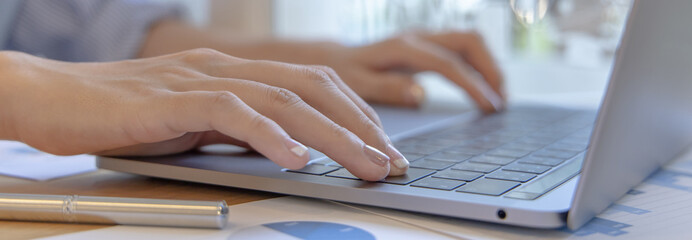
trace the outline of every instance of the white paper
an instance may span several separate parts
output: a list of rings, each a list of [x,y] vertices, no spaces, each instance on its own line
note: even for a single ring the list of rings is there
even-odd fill
[[[224,230],[154,227],[118,226],[52,237],[43,239],[60,240],[97,239],[101,240],[116,239],[165,239],[169,240],[182,239],[222,239],[226,240],[245,239],[331,239],[335,240],[350,239],[451,239],[446,236],[416,228],[416,227],[322,200],[293,197],[282,197],[229,206],[229,226]]]
[[[32,148],[25,144],[11,141],[0,141],[0,174],[9,176],[41,181],[79,174],[96,170],[95,157],[90,155],[64,156],[57,156],[45,153]]]

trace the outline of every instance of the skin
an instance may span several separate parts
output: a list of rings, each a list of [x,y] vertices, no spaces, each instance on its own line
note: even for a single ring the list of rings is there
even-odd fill
[[[101,63],[69,63],[49,60],[15,52],[0,52],[0,139],[21,141],[45,152],[61,155],[88,153],[113,156],[143,156],[173,154],[216,143],[234,144],[256,150],[281,166],[292,169],[302,168],[310,158],[305,154],[300,154],[304,144],[324,153],[364,180],[377,181],[388,175],[402,175],[409,166],[383,131],[379,117],[365,101],[412,107],[418,106],[424,98],[424,92],[412,79],[417,71],[437,71],[468,92],[482,111],[488,113],[502,109],[504,101],[501,75],[477,34],[456,32],[437,34],[414,33],[359,47],[348,47],[329,42],[311,43],[268,40],[262,41],[231,38],[193,28],[175,21],[163,21],[153,27],[140,51],[140,59]]]

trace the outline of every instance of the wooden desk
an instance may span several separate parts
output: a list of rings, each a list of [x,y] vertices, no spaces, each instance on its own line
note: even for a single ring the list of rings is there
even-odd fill
[[[281,196],[277,194],[233,188],[146,177],[104,170],[44,182],[40,182],[0,176],[0,192],[8,193],[48,194],[71,195],[126,197],[195,200],[224,200],[230,205],[271,198]],[[0,221],[0,239],[26,239],[51,236],[108,227],[108,225],[95,225],[48,223],[24,222]]]

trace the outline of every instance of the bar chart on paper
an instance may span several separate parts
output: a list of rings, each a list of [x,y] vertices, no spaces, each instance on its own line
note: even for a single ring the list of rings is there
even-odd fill
[[[692,163],[687,161],[674,163],[654,174],[642,184],[632,190],[624,197],[584,227],[574,233],[578,237],[595,237],[601,235],[613,237],[621,236],[628,239],[650,237],[661,237],[671,239],[683,238],[691,234],[689,224],[692,219]]]

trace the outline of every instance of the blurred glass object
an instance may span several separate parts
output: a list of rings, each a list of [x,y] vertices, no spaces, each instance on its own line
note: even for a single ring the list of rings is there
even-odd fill
[[[545,16],[547,12],[548,8],[549,2],[548,0],[509,0],[510,7],[521,24],[531,25],[541,21]]]
[[[401,32],[422,30],[436,32],[453,29],[472,29],[476,12],[482,0],[409,0],[403,1],[381,0],[360,0],[355,2],[352,12],[361,16],[360,20],[362,42],[371,42],[380,40]]]

